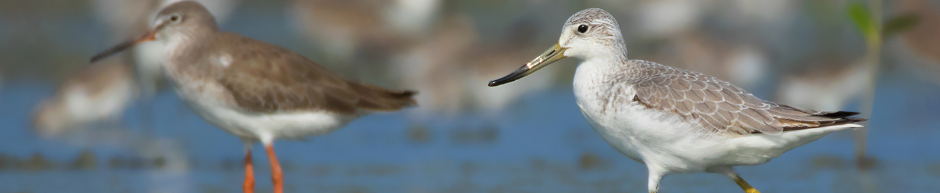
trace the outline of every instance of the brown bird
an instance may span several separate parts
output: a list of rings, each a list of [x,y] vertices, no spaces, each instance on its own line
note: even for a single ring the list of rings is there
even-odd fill
[[[97,55],[92,58],[93,62],[143,42],[154,40],[167,44],[164,70],[179,95],[198,116],[210,123],[242,139],[246,147],[244,192],[252,192],[254,184],[250,152],[252,144],[259,141],[264,145],[271,163],[274,192],[283,192],[282,173],[273,149],[273,141],[279,138],[296,139],[325,134],[340,128],[358,117],[375,112],[389,112],[416,105],[412,96],[417,93],[413,91],[393,91],[367,84],[346,80],[304,57],[289,50],[233,33],[219,31],[212,15],[200,3],[184,1],[169,5],[157,13],[152,30],[139,38],[127,41]]]
[[[408,45],[417,41],[428,34],[434,23],[434,19],[442,3],[440,0],[298,0],[289,2],[288,7],[292,21],[302,32],[304,36],[315,42],[327,45],[331,48],[326,51],[329,55],[338,59],[343,62],[350,62],[354,57],[358,58],[362,52],[372,52],[389,53],[394,48]],[[365,57],[376,57],[369,54]]]

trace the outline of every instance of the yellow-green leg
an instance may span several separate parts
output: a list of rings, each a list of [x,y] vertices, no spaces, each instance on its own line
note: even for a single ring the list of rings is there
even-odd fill
[[[648,192],[651,193],[658,193],[659,183],[662,178],[666,173],[665,170],[661,169],[662,168],[654,165],[647,165],[649,173],[648,186]]]
[[[750,185],[742,178],[735,173],[734,175],[730,176],[735,182],[736,183],[743,189],[745,193],[760,193],[759,191]]]

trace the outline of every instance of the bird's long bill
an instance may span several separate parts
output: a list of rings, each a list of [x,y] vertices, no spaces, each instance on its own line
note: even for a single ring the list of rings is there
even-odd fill
[[[508,83],[522,78],[552,63],[561,59],[565,58],[564,53],[566,49],[562,47],[558,44],[556,44],[550,48],[536,58],[531,61],[513,72],[501,78],[493,80],[488,83],[488,86],[493,87]]]
[[[109,49],[104,51],[97,54],[91,58],[90,62],[93,63],[112,55],[120,52],[127,49],[144,42],[151,41],[156,39],[155,35],[156,35],[155,31],[150,31],[138,38],[134,39],[128,40],[112,47]]]

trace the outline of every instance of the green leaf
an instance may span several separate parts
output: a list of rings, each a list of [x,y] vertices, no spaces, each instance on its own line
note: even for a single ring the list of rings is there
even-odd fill
[[[895,34],[909,30],[917,25],[920,21],[920,17],[915,13],[908,13],[899,15],[890,19],[886,22],[882,31],[882,38],[886,39],[890,37]]]
[[[871,41],[879,37],[878,31],[875,26],[874,20],[871,16],[871,14],[866,6],[860,2],[855,2],[850,4],[848,8],[848,12],[849,16],[855,24],[858,29],[862,32],[866,39],[866,40]]]

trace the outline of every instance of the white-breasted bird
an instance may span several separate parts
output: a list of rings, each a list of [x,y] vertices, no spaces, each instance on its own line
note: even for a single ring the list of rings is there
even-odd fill
[[[566,21],[557,44],[533,60],[507,76],[489,82],[489,86],[497,86],[514,81],[563,58],[574,57],[581,60],[574,77],[573,85],[577,103],[586,119],[607,143],[623,154],[646,165],[649,171],[648,192],[657,192],[662,176],[673,173],[691,173],[706,172],[723,174],[736,182],[746,193],[759,192],[742,179],[734,170],[733,166],[762,164],[794,148],[818,139],[831,132],[862,126],[854,123],[867,119],[849,117],[859,113],[841,111],[835,112],[807,111],[762,100],[742,89],[729,83],[707,75],[682,69],[665,66],[654,62],[628,59],[626,47],[619,26],[614,17],[602,9],[592,8],[577,12]]]

